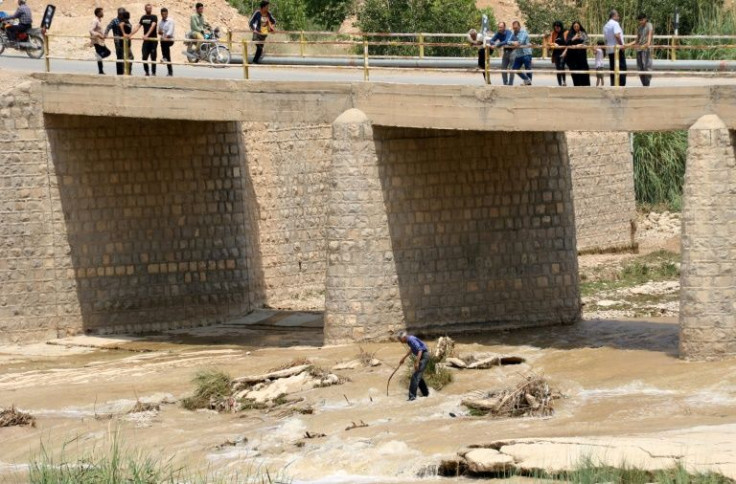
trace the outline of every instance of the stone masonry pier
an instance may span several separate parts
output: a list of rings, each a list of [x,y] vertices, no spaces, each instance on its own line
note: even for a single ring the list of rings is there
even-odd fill
[[[708,358],[736,354],[734,239],[735,226],[733,129],[736,124],[736,89],[727,86],[641,89],[496,89],[487,87],[213,81],[46,75],[1,94],[0,215],[4,221],[0,254],[0,341],[43,339],[78,332],[139,332],[213,323],[262,307],[325,310],[325,342],[383,339],[401,327],[427,334],[575,323],[580,315],[576,254],[579,247],[601,248],[603,232],[612,247],[630,247],[633,206],[627,132],[692,128],[685,201],[683,249],[682,352],[685,357]],[[558,116],[573,106],[577,116]]]

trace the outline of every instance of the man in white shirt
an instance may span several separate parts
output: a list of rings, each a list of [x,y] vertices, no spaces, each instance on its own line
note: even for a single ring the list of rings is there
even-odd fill
[[[158,25],[158,31],[160,38],[162,61],[167,63],[168,72],[167,76],[173,76],[173,67],[171,64],[171,54],[170,49],[173,44],[175,24],[173,19],[169,18],[168,13],[168,9],[164,7],[160,11],[161,19]]]
[[[611,10],[609,14],[609,19],[603,29],[603,33],[606,44],[606,50],[609,60],[610,71],[615,71],[615,46],[619,45],[619,70],[625,73],[627,69],[624,46],[623,32],[619,23],[620,16],[616,10]],[[622,73],[619,77],[619,86],[626,86],[626,75]],[[616,77],[614,73],[610,74],[611,86],[615,86]]]

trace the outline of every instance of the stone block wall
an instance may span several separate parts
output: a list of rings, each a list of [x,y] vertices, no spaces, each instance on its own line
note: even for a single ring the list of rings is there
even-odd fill
[[[56,213],[53,231],[65,235],[72,263],[65,277],[74,283],[84,329],[99,332],[137,332],[208,323],[248,312],[249,273],[245,254],[249,241],[246,233],[241,141],[239,125],[233,122],[196,122],[48,115],[45,119],[51,156],[49,173],[55,180],[51,203]]]
[[[336,122],[333,174],[336,186],[330,204],[326,325],[326,340],[335,342],[366,337],[385,337],[390,330],[404,327],[425,333],[469,329],[492,329],[575,322],[580,315],[571,184],[564,133],[496,133],[372,127],[357,114],[348,112]],[[359,192],[359,198],[350,199],[352,192]]]
[[[297,310],[323,310],[326,263],[326,204],[328,191],[327,178],[331,163],[331,125],[281,125],[274,123],[242,123],[245,150],[244,169],[253,193],[254,226],[258,234],[258,254],[253,254],[254,266],[259,264],[261,273],[255,279],[264,281],[261,290],[253,293],[254,305]]]
[[[683,227],[680,314],[680,355],[689,359],[719,359],[736,355],[736,134],[728,129],[721,119],[714,115],[708,115],[703,117],[690,128],[683,203],[682,223]]]
[[[566,136],[571,170],[577,238],[577,248],[579,252],[589,252],[628,249],[636,248],[635,226],[636,206],[634,189],[633,158],[631,147],[630,134],[625,132],[567,132]]]
[[[62,307],[71,305],[68,288],[58,278],[66,268],[65,254],[56,250],[62,242],[53,231],[53,218],[50,194],[46,135],[39,99],[39,84],[27,82],[0,95],[0,219],[0,342],[36,341],[51,338],[81,329],[79,319],[68,319]]]

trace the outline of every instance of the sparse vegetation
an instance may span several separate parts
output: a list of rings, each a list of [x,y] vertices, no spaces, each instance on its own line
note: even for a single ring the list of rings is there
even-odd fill
[[[440,390],[451,383],[453,380],[453,375],[451,371],[447,369],[443,363],[430,356],[430,358],[426,368],[423,374],[423,377],[428,386],[436,390]],[[413,356],[407,360],[406,371],[403,380],[404,384],[408,384],[414,371],[414,358]]]
[[[181,401],[182,405],[185,409],[192,410],[203,408],[210,408],[212,401],[230,397],[232,393],[231,383],[232,379],[230,375],[223,371],[215,369],[204,369],[197,372],[192,381],[196,387],[193,395],[185,398]]]
[[[69,455],[68,448],[75,439],[64,444],[58,456],[52,455],[42,443],[39,456],[30,463],[28,478],[29,484],[138,484],[181,483],[200,484],[242,482],[257,484],[285,484],[292,481],[281,473],[273,474],[267,469],[254,465],[237,474],[203,473],[194,472],[174,464],[173,457],[163,457],[127,447],[124,443],[120,432],[117,428],[109,437],[109,446],[102,449],[94,448],[90,451],[82,451],[76,456]]]
[[[624,464],[619,467],[603,466],[589,458],[585,458],[573,471],[557,475],[545,476],[557,481],[563,481],[573,484],[592,484],[605,482],[609,483],[642,484],[650,483],[665,484],[721,484],[734,483],[734,481],[720,474],[711,472],[705,473],[690,473],[684,466],[678,465],[670,469],[653,472],[630,466]]]
[[[584,297],[594,295],[598,292],[631,287],[651,281],[659,281],[674,280],[679,278],[679,271],[680,255],[666,250],[659,250],[646,255],[632,259],[624,263],[622,267],[614,272],[607,271],[586,275],[581,284],[581,293]]]

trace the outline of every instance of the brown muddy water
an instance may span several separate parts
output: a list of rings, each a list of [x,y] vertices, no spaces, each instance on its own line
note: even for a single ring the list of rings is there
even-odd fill
[[[26,465],[39,455],[42,444],[57,456],[63,447],[67,457],[105,448],[112,433],[119,431],[126,446],[168,458],[194,471],[206,469],[232,473],[258,467],[284,471],[294,482],[353,483],[425,482],[443,479],[432,475],[432,466],[472,444],[523,437],[615,436],[649,434],[670,430],[736,422],[736,361],[701,363],[687,362],[677,359],[677,324],[674,320],[586,321],[574,326],[457,337],[457,352],[492,352],[524,356],[524,365],[454,372],[455,382],[428,398],[406,403],[406,386],[396,377],[386,397],[386,380],[405,350],[399,343],[364,344],[361,349],[375,353],[382,366],[336,372],[351,379],[343,385],[309,390],[298,395],[315,410],[311,415],[290,415],[281,408],[220,414],[208,411],[186,411],[176,404],[163,404],[160,411],[126,415],[137,399],[174,402],[192,391],[190,380],[198,369],[208,367],[224,369],[233,377],[261,373],[297,358],[306,358],[325,369],[358,356],[359,345],[322,346],[320,315],[258,312],[246,318],[215,327],[150,336],[142,339],[71,338],[53,346],[0,347],[0,408],[13,404],[37,417],[37,427],[0,428],[0,482],[21,482]],[[557,402],[554,417],[494,420],[469,416],[459,402],[466,393],[506,386],[532,371],[544,375],[567,397]],[[305,432],[327,434],[321,439],[303,439]],[[363,421],[368,427],[346,430],[349,425]],[[222,446],[227,440],[238,444]]]

